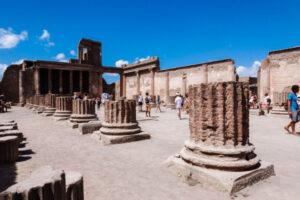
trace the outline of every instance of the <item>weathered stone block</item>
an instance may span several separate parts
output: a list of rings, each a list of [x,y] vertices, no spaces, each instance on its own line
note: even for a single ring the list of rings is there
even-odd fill
[[[8,163],[15,162],[17,159],[19,154],[18,149],[18,148],[20,141],[18,137],[16,136],[3,136],[5,137],[0,137],[0,163]]]
[[[0,194],[0,199],[11,200],[66,200],[66,184],[65,173],[61,170],[55,170],[49,166],[45,166],[33,172],[30,177],[21,182],[18,183],[8,188],[7,190]]]
[[[66,178],[66,186],[67,196],[67,200],[84,200],[84,192],[83,181],[83,177],[80,173],[72,171],[67,171],[65,172]]]
[[[82,134],[86,134],[93,133],[95,131],[99,130],[101,127],[101,122],[99,121],[90,121],[92,122],[84,123],[79,125],[79,130],[81,133]]]

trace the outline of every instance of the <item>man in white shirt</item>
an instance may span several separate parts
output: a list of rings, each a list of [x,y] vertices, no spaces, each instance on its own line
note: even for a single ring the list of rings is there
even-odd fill
[[[177,109],[177,113],[180,120],[181,118],[181,111],[183,104],[183,99],[179,93],[176,93],[175,104],[175,108]]]

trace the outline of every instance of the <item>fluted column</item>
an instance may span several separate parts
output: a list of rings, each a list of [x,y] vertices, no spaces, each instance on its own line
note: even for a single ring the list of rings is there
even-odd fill
[[[53,116],[57,120],[65,120],[69,119],[69,118],[72,113],[72,102],[73,98],[70,96],[59,96],[61,97],[56,97],[56,110]]]
[[[150,73],[151,77],[151,89],[150,94],[153,95],[154,95],[154,84],[155,76],[154,69],[152,69]]]
[[[35,68],[34,74],[35,82],[34,80],[35,84],[35,94],[40,94],[40,73],[39,68]]]
[[[97,119],[95,111],[95,101],[93,100],[82,100],[78,99],[72,101],[72,114],[70,117],[70,121],[74,123],[85,123],[91,121],[93,121]]]
[[[104,119],[101,126],[100,131],[98,131],[93,134],[95,138],[101,139],[102,143],[107,144],[112,144],[128,142],[146,139],[150,139],[150,135],[146,134],[145,133],[141,134],[141,129],[138,125],[136,118],[136,100],[120,100],[116,101],[110,101],[105,103]]]
[[[18,157],[19,153],[18,148],[20,141],[20,139],[16,136],[3,136],[5,137],[0,137],[0,164],[7,163],[11,163],[16,161]]]
[[[247,84],[232,82],[226,83],[214,83],[197,85],[189,88],[189,95],[191,108],[190,111],[190,139],[185,143],[185,147],[181,154],[184,161],[191,162],[196,162],[195,165],[199,165],[211,168],[219,168],[227,170],[244,170],[255,167],[259,164],[259,160],[253,152],[254,148],[249,142],[249,122],[248,99],[248,88]],[[209,153],[221,155],[217,160],[212,156],[210,161]],[[248,154],[252,157],[246,160]],[[236,159],[229,159],[229,157],[233,157]]]

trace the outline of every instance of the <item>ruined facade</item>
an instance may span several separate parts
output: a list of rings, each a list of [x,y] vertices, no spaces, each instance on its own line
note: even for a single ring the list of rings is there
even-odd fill
[[[27,99],[35,95],[44,95],[48,93],[62,95],[71,95],[75,92],[87,93],[94,97],[101,94],[103,89],[102,74],[106,72],[122,74],[122,70],[114,67],[106,67],[102,65],[101,43],[99,42],[86,39],[82,39],[79,43],[78,48],[78,59],[71,59],[68,63],[64,62],[46,61],[39,60],[35,61],[25,61],[19,65],[12,65],[5,71],[3,79],[1,83],[1,91],[10,101],[17,102],[24,104]]]
[[[115,93],[116,99],[119,97],[125,97],[128,99],[135,99],[140,92],[144,95],[147,91],[151,95],[160,95],[163,102],[172,102],[176,92],[180,92],[184,96],[186,93],[188,86],[195,84],[225,81],[236,81],[237,77],[233,60],[229,59],[215,61],[161,70],[159,58],[153,57],[147,60],[128,65],[123,66],[119,68],[103,66],[102,61],[101,43],[99,42],[86,39],[82,39],[79,43],[78,48],[78,59],[71,59],[68,63],[64,62],[46,61],[39,60],[35,61],[25,61],[21,64],[8,67],[1,83],[1,92],[5,94],[9,101],[18,102],[23,104],[31,97],[38,95],[54,94],[64,96],[72,95],[75,92],[87,93],[94,97],[100,95],[105,89]],[[116,73],[120,75],[120,81],[114,85],[109,86],[103,82],[102,73]]]
[[[299,74],[300,66],[300,47],[296,47],[292,48],[275,51],[270,52],[267,57],[263,62],[258,72],[258,92],[260,100],[263,100],[264,94],[268,93],[271,98],[273,105],[281,105],[286,102],[287,95],[292,85],[296,84],[300,85],[300,72]]]
[[[160,95],[162,100],[166,102],[171,101],[175,96],[177,91],[183,95],[187,94],[187,88],[191,85],[195,84],[228,81],[236,81],[237,77],[233,60],[229,59],[197,64],[169,69],[161,70],[159,59],[155,57],[153,57],[145,61],[124,66],[123,67],[123,83],[118,85],[123,85],[123,94],[129,99],[134,99],[140,92],[144,95],[147,91],[151,95]]]

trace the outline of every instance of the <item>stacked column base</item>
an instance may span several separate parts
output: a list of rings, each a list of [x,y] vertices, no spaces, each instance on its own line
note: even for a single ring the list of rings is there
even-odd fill
[[[130,142],[142,140],[146,139],[150,139],[150,135],[142,132],[140,126],[139,128],[138,123],[113,124],[103,122],[101,127],[100,130],[93,133],[93,137],[97,139],[100,139],[103,144],[114,144]]]
[[[64,120],[68,120],[70,117],[72,113],[72,111],[56,110],[54,114],[53,115],[54,119],[58,121]]]

